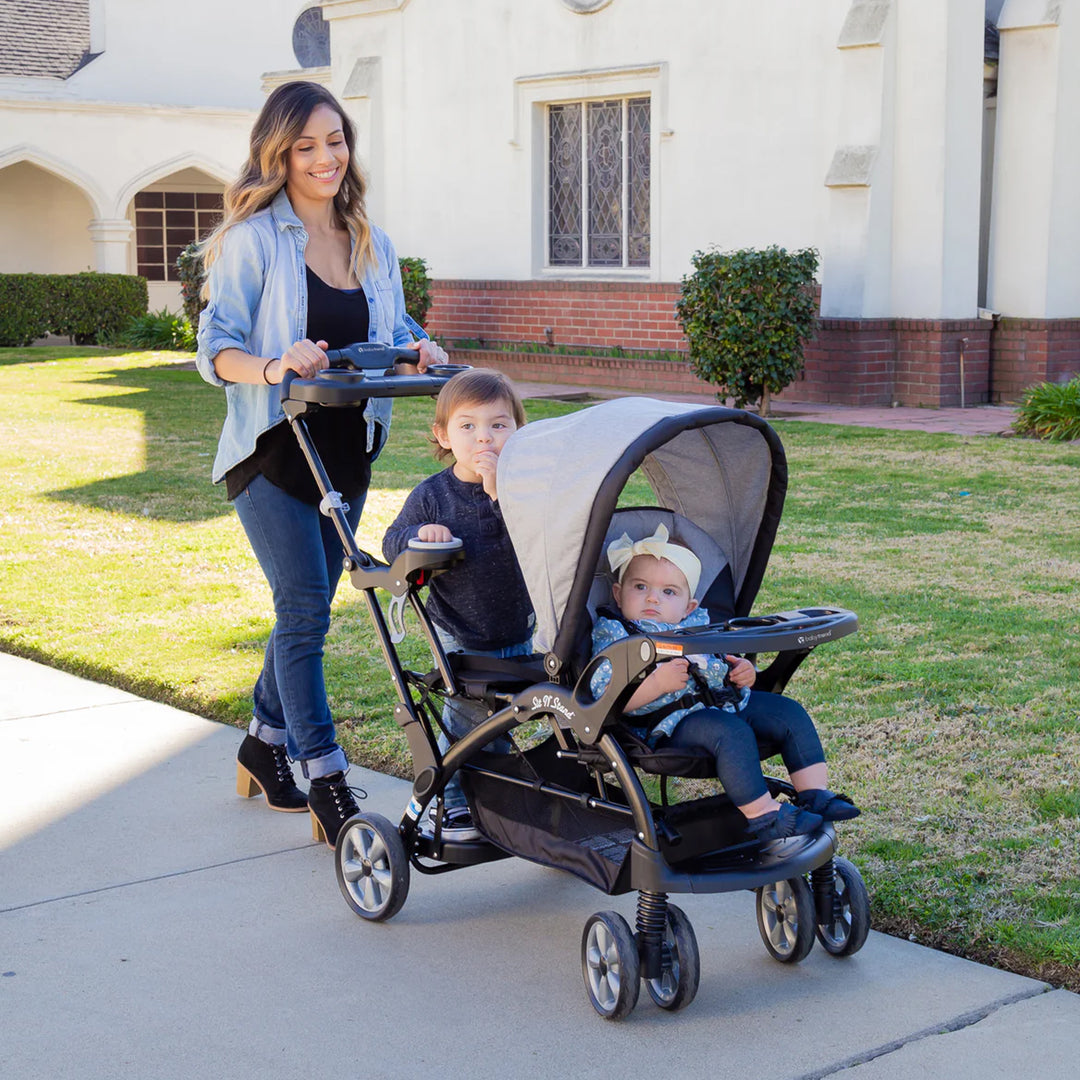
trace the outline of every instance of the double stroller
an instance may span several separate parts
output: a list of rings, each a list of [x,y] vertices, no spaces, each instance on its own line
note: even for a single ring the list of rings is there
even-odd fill
[[[432,393],[458,368],[432,369],[425,376],[393,374],[393,357],[354,347],[341,360],[358,369],[283,383],[283,405],[323,492],[323,509],[337,523],[352,584],[363,592],[397,695],[395,718],[405,733],[413,763],[413,793],[397,824],[376,813],[360,813],[341,827],[334,856],[341,895],[358,917],[375,922],[390,919],[406,901],[412,872],[436,874],[514,855],[574,874],[608,895],[638,892],[635,926],[613,910],[601,910],[587,920],[581,942],[581,964],[587,996],[597,1013],[610,1020],[627,1016],[638,1002],[641,983],[657,1006],[673,1012],[691,1003],[699,985],[699,955],[693,927],[669,894],[754,890],[758,926],[767,952],[784,964],[803,960],[817,940],[834,957],[861,949],[870,927],[867,893],[855,865],[837,856],[834,828],[763,845],[745,831],[745,820],[722,792],[676,800],[669,777],[715,777],[711,754],[652,746],[634,737],[620,711],[641,681],[662,659],[705,652],[773,657],[759,673],[754,691],[781,692],[801,662],[818,646],[856,631],[856,616],[836,607],[809,607],[767,615],[751,615],[780,520],[788,478],[781,441],[767,422],[745,411],[627,397],[522,427],[505,445],[497,465],[500,503],[537,616],[532,657],[501,659],[443,651],[424,605],[424,585],[463,560],[460,542],[411,546],[389,566],[359,549],[302,421],[307,410],[356,404],[371,396]],[[634,634],[591,656],[591,626],[597,609],[612,600],[605,546],[624,532],[648,536],[659,523],[699,555],[703,570],[697,595],[713,620],[709,626],[658,634]],[[442,838],[443,788],[457,773],[483,839],[461,842]],[[437,743],[447,699],[481,703],[489,717],[442,753]],[[396,646],[405,636],[407,611],[431,651],[430,671],[403,668]],[[589,692],[590,677],[603,658],[612,665],[612,681],[597,699]],[[655,506],[625,506],[624,487],[643,492],[647,480]],[[795,797],[787,781],[767,778],[774,797]],[[494,754],[488,746],[504,735],[511,752]],[[386,612],[376,590],[391,594]]]

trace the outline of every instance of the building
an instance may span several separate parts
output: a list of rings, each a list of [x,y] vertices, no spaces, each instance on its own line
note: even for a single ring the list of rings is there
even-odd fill
[[[85,270],[141,274],[147,277],[151,310],[181,307],[174,263],[179,250],[214,220],[225,185],[234,178],[243,160],[252,122],[263,97],[259,78],[269,68],[296,68],[291,37],[305,6],[297,0],[270,0],[224,4],[208,0],[19,0],[0,5],[0,272],[70,273]],[[310,42],[301,37],[301,52],[315,61]]]
[[[260,90],[301,73],[329,85],[356,121],[371,181],[371,209],[404,254],[424,256],[437,282],[430,327],[450,340],[534,346],[500,363],[564,381],[610,378],[644,389],[691,380],[684,365],[560,358],[558,348],[685,350],[673,304],[696,249],[812,245],[820,252],[821,324],[791,398],[858,403],[954,404],[1013,399],[1026,384],[1080,372],[1080,134],[1080,0],[521,0],[325,0],[317,7],[271,0],[224,5],[192,0],[181,9],[165,0],[25,0],[16,7],[65,13],[47,55],[39,48],[13,72],[9,14],[0,16],[0,236],[0,269],[159,269],[165,275],[174,250],[169,213],[201,216],[239,163]],[[170,285],[152,281],[152,304],[168,302]]]
[[[426,256],[439,280],[431,324],[452,339],[651,349],[684,348],[672,306],[695,249],[755,246],[816,247],[821,254],[821,329],[809,350],[806,376],[788,396],[859,403],[960,404],[1014,397],[1023,385],[1080,371],[1080,260],[1071,258],[1080,224],[1080,103],[1080,4],[1071,0],[755,0],[360,0],[325,0],[321,10],[331,26],[331,84],[365,128],[379,209],[401,248]],[[572,378],[574,361],[534,354],[514,369]],[[630,364],[601,365],[625,385]]]

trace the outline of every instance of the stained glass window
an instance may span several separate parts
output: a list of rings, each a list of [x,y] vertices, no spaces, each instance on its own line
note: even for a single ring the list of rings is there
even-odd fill
[[[642,97],[550,105],[548,109],[548,264],[554,267],[649,267],[650,260],[650,98]]]

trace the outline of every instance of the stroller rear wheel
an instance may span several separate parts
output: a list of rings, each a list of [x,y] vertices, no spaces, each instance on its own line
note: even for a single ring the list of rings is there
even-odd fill
[[[401,910],[407,896],[410,882],[409,863],[398,829],[379,814],[362,814],[351,818],[341,827],[335,849],[336,872],[339,886],[346,901],[357,915],[370,921],[385,921]]]
[[[668,904],[663,947],[662,971],[658,978],[645,980],[646,989],[654,1002],[661,1008],[671,1011],[678,1011],[692,1002],[698,990],[700,974],[700,962],[698,945],[690,920],[679,907]]]
[[[629,925],[623,917],[614,911],[604,911],[591,916],[584,929],[581,948],[582,970],[589,999],[595,1011],[608,1020],[622,1019],[635,1008],[640,990],[640,965],[637,944]]]
[[[766,948],[773,958],[782,963],[798,963],[808,955],[813,946],[817,917],[812,893],[805,879],[801,876],[779,881],[756,889],[756,905],[758,928]]]
[[[852,863],[841,857],[835,857],[833,861],[835,872],[831,912],[818,912],[816,932],[818,940],[830,955],[840,957],[852,955],[860,949],[865,942],[870,928],[870,918],[868,894],[858,870]]]

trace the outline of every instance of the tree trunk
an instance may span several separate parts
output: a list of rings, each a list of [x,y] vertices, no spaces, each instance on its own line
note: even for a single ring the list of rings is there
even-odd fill
[[[763,388],[759,404],[759,415],[763,417],[767,417],[771,415],[771,403],[770,392],[767,386]]]

